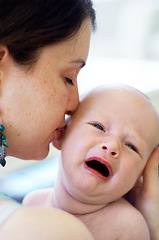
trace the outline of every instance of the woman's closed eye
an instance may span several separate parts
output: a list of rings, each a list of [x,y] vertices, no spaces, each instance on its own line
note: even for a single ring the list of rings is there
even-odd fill
[[[67,77],[65,77],[66,80],[70,85],[74,86],[73,80]]]

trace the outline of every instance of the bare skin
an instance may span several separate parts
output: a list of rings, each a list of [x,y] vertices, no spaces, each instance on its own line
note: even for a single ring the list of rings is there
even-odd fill
[[[1,227],[0,234],[0,238],[7,240],[11,239],[11,232],[14,239],[25,240],[31,239],[32,240],[61,240],[66,239],[75,240],[73,239],[82,240],[80,239],[89,240],[93,240],[92,236],[86,227],[78,219],[67,213],[58,209],[48,208],[40,208],[26,207],[22,207],[13,214]]]
[[[109,239],[113,240],[120,239],[149,240],[150,236],[148,226],[142,214],[129,203],[123,197],[135,184],[138,179],[141,175],[150,155],[157,145],[159,141],[159,121],[158,114],[147,98],[139,92],[125,88],[116,90],[110,88],[109,90],[95,91],[83,100],[77,111],[72,118],[66,131],[62,144],[62,151],[58,177],[53,189],[40,190],[30,194],[24,199],[24,204],[35,206],[50,206],[64,210],[79,218],[86,225],[93,235],[96,240],[102,240]],[[100,162],[100,168],[96,167]],[[147,131],[144,130],[147,125]]]
[[[143,179],[144,180],[140,179],[139,180],[133,189],[131,190],[128,198],[131,203],[142,213],[146,220],[148,224],[150,231],[150,235],[152,240],[158,240],[159,238],[159,225],[158,221],[159,217],[159,191],[158,193],[159,185],[158,175],[159,157],[159,148],[157,148],[152,154],[144,170],[143,175]]]

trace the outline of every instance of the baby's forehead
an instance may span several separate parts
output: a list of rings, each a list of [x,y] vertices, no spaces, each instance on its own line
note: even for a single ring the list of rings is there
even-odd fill
[[[154,108],[153,104],[151,102],[147,96],[136,88],[125,85],[110,86],[104,85],[105,86],[100,86],[90,91],[86,94],[81,97],[81,103],[84,102],[84,104],[89,103],[91,104],[92,103],[103,101],[112,101],[112,104],[116,104],[119,105],[122,101],[122,104],[129,102],[135,103],[139,102],[149,105]]]
[[[148,100],[148,98],[144,93],[137,89],[133,87],[125,85],[110,85],[112,86],[102,85],[104,86],[99,86],[84,94],[81,99],[83,99],[81,100],[87,99],[91,97],[91,98],[95,98],[101,96],[105,97],[109,96],[116,94],[121,94],[126,93],[131,95],[135,97],[136,96],[143,98]]]
[[[132,87],[126,86],[117,86],[113,87],[101,86],[99,87],[94,89],[89,92],[83,96],[80,106],[79,111],[83,112],[83,114],[86,114],[92,111],[96,111],[104,106],[103,110],[104,112],[104,109],[109,111],[109,109],[114,107],[118,108],[122,107],[124,115],[128,114],[132,116],[139,115],[136,117],[142,117],[152,120],[152,124],[150,124],[150,128],[155,129],[159,136],[159,115],[157,111],[147,96],[143,93],[136,89]],[[145,114],[142,116],[143,112]],[[109,107],[108,104],[108,100],[109,102]],[[120,105],[122,104],[123,106]]]
[[[124,106],[129,106],[130,111],[131,113],[132,106],[135,106],[136,109],[140,109],[141,111],[146,109],[149,113],[156,115],[156,119],[157,117],[159,120],[159,114],[157,110],[146,94],[133,87],[120,85],[115,86],[117,85],[110,87],[104,86],[100,86],[96,88],[86,94],[82,101],[85,105],[88,101],[88,105],[90,106],[96,103],[100,105],[100,102],[104,102],[106,107],[108,99],[112,105],[115,105],[120,106],[121,103]],[[130,104],[131,104],[133,105],[129,105]]]

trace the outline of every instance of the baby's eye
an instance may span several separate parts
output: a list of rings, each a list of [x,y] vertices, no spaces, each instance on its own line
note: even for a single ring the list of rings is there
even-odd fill
[[[138,152],[136,148],[137,147],[135,147],[131,144],[126,144],[129,148],[136,152]]]
[[[100,130],[105,132],[104,128],[99,124],[97,123],[90,123],[91,125]]]

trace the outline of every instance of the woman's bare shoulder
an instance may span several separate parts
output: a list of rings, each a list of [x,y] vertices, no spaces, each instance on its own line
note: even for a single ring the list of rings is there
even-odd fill
[[[21,207],[11,215],[1,227],[0,230],[0,239],[10,240],[11,239],[22,240],[20,239],[27,240],[61,240],[65,239],[74,240],[74,239],[93,240],[92,236],[84,225],[78,219],[67,213],[61,210],[52,208],[28,207]]]

